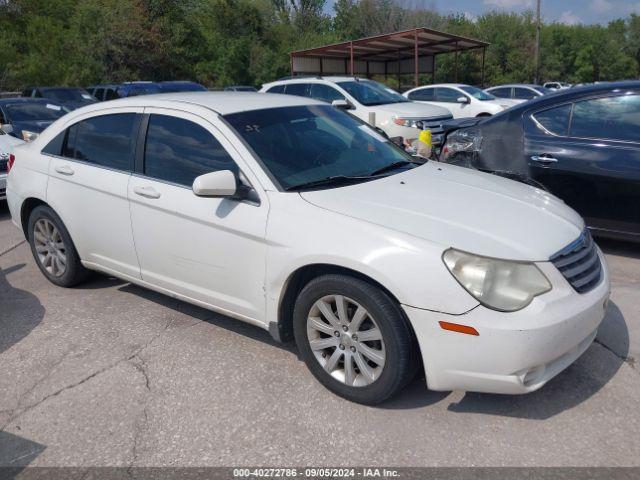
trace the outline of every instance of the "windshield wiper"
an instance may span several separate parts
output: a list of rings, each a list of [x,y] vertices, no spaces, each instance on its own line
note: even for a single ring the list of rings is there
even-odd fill
[[[379,175],[395,169],[409,165],[415,165],[414,163],[406,160],[401,161],[397,161],[373,171],[367,176],[371,177]]]
[[[303,183],[285,188],[285,191],[294,191],[302,189],[324,186],[333,185],[342,185],[352,183],[356,183],[362,181],[366,181],[371,180],[370,176],[350,176],[338,175]]]

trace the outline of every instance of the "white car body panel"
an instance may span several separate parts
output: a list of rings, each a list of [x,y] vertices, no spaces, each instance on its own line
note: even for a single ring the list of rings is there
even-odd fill
[[[412,102],[388,104],[384,105],[367,106],[360,103],[337,83],[341,81],[353,81],[354,77],[325,77],[323,78],[306,78],[278,81],[263,85],[260,92],[264,93],[274,86],[292,83],[317,83],[329,85],[342,94],[355,108],[348,111],[363,121],[380,128],[390,137],[401,137],[409,142],[418,138],[420,130],[405,126],[397,125],[394,121],[397,117],[414,119],[441,118],[451,115],[448,109],[432,105],[426,105]],[[371,123],[372,115],[376,120]]]
[[[412,100],[418,103],[438,106],[446,109],[451,112],[454,118],[464,118],[475,117],[481,115],[494,115],[513,105],[507,102],[502,103],[501,99],[481,101],[470,95],[459,87],[466,86],[462,84],[436,84],[434,85],[427,85],[411,89],[403,93],[407,99],[412,92],[426,88],[449,88],[454,90],[460,94],[460,97],[466,97],[469,101],[469,103],[426,101]]]
[[[279,106],[322,104],[308,99],[293,96],[234,93],[186,93],[131,98],[96,104],[69,113],[46,130],[34,142],[15,148],[16,160],[8,181],[8,202],[14,223],[23,228],[22,210],[27,198],[47,202],[66,224],[85,266],[269,329],[279,322],[284,292],[293,274],[300,268],[321,264],[348,268],[381,284],[402,306],[421,347],[429,387],[437,390],[460,389],[506,393],[534,391],[578,357],[590,343],[603,316],[609,289],[608,271],[601,255],[603,270],[599,284],[586,294],[577,294],[548,258],[575,240],[585,227],[578,214],[550,194],[502,178],[435,162],[377,180],[343,187],[297,193],[280,191],[242,141],[218,114]],[[259,197],[261,203],[195,196],[189,188],[40,153],[43,147],[62,130],[82,118],[115,110],[162,113],[192,120],[212,132],[235,161]],[[535,262],[554,287],[517,312],[500,313],[483,306],[460,286],[442,262],[442,254],[450,247],[499,258]],[[439,328],[441,320],[476,327],[479,336],[464,335]],[[135,186],[153,186],[161,195],[150,200],[135,193]],[[75,174],[65,176],[56,171],[56,166],[70,166]]]

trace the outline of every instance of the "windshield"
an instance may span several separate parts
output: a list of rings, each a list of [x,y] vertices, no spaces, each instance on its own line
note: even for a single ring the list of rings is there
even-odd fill
[[[130,87],[129,91],[127,96],[137,96],[142,95],[162,93],[161,89],[158,85],[154,84],[146,84],[142,85],[138,84],[140,85],[135,85]]]
[[[48,89],[44,90],[44,93],[47,98],[51,98],[57,100],[61,102],[66,102],[70,101],[73,102],[92,103],[98,100],[86,91],[82,89],[57,88],[55,89]]]
[[[255,152],[266,168],[277,180],[284,190],[308,183],[339,176],[362,177],[399,162],[408,168],[412,168],[412,157],[395,146],[369,126],[362,123],[351,116],[328,105],[313,105],[275,108],[236,113],[224,117]],[[394,167],[387,174],[393,173]]]
[[[483,91],[478,88],[470,86],[461,86],[460,89],[472,96],[476,99],[482,101],[496,100],[496,97],[490,94]]]
[[[338,82],[336,83],[346,91],[360,103],[366,106],[380,105],[405,102],[409,101],[398,93],[391,89],[375,81],[363,80],[361,81],[352,81]]]
[[[12,122],[17,121],[52,121],[61,117],[69,111],[69,110],[59,105],[46,103],[32,103],[24,102],[5,105],[7,115]]]

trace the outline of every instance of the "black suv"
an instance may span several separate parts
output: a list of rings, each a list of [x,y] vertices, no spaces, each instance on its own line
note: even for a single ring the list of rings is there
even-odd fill
[[[562,199],[584,217],[588,226],[595,234],[631,240],[640,241],[640,81],[606,83],[560,91],[511,108],[487,119],[469,121],[449,127],[440,160],[493,173],[544,188]]]

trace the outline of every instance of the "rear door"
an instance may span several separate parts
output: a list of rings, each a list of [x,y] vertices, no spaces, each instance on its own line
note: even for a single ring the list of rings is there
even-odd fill
[[[640,92],[628,94],[586,99],[537,112],[525,119],[525,154],[533,177],[579,212],[590,227],[604,231],[621,232],[640,235]]]
[[[124,108],[101,111],[100,115],[86,116],[70,126],[44,149],[43,154],[50,155],[47,201],[60,216],[69,231],[82,260],[111,271],[135,278],[141,278],[133,240],[127,191],[133,165],[136,135],[142,109]]]
[[[263,321],[265,302],[264,290],[266,245],[265,236],[268,207],[266,196],[256,202],[235,200],[230,198],[198,197],[192,192],[192,183],[197,176],[219,170],[239,171],[240,155],[214,125],[199,116],[183,111],[158,108],[146,108],[144,148],[139,150],[138,171],[130,183],[129,194],[135,242],[144,280],[158,287],[180,294],[248,320]],[[252,185],[257,183],[248,170],[241,174]]]

